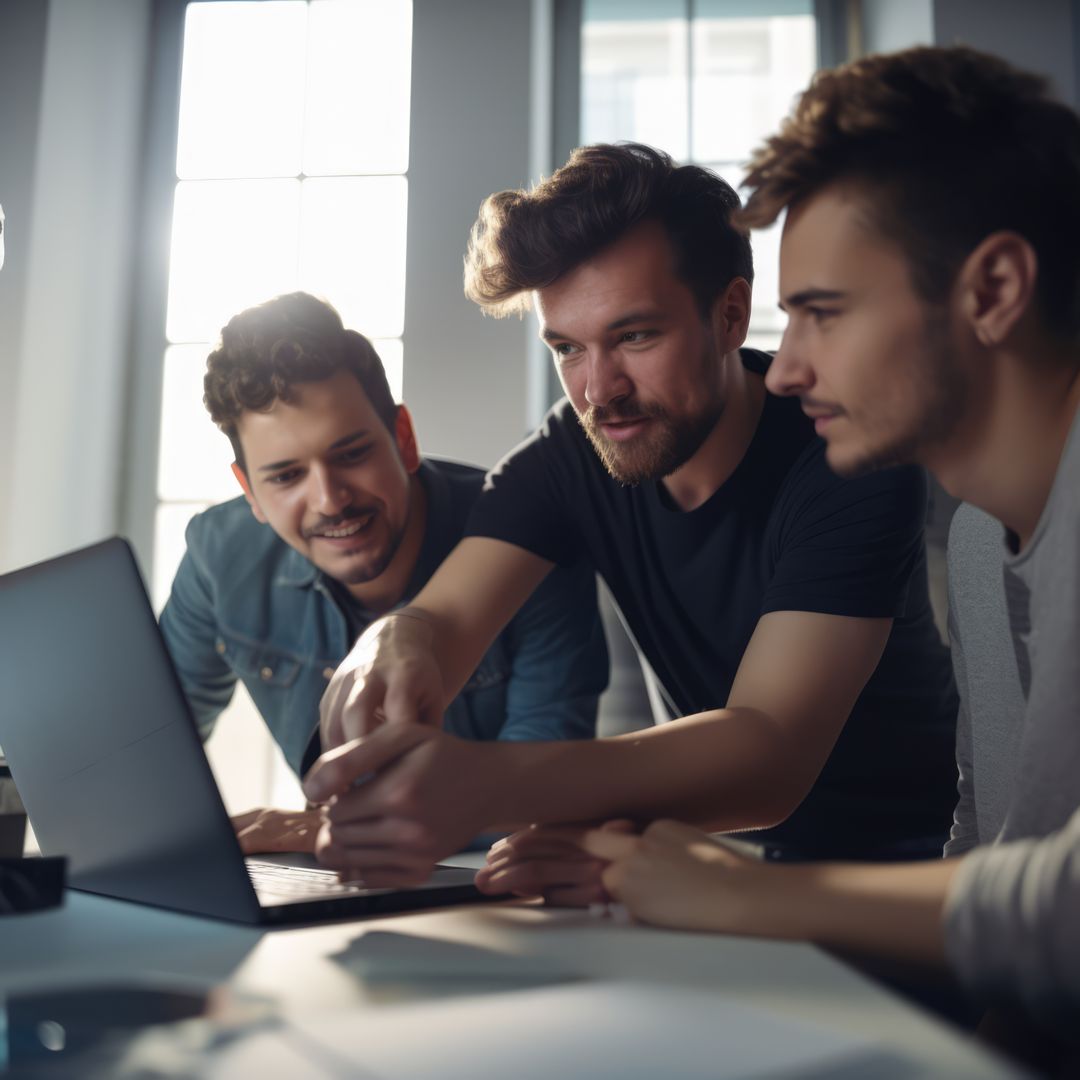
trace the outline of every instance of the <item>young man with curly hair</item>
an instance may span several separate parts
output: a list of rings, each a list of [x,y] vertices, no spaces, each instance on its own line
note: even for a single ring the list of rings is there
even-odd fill
[[[231,441],[243,497],[200,513],[187,528],[187,547],[160,624],[202,733],[207,737],[239,680],[245,685],[292,770],[300,777],[319,753],[318,707],[328,679],[370,621],[409,602],[460,538],[483,481],[482,469],[422,456],[408,409],[393,402],[380,359],[366,337],[345,328],[332,306],[308,294],[295,292],[249,309],[231,318],[207,363],[204,400],[211,417]],[[607,681],[607,661],[591,569],[579,563],[546,580],[473,665],[445,713],[445,729],[467,740],[582,739],[594,735],[597,700]],[[313,850],[318,813],[256,810],[234,820],[246,851]]]

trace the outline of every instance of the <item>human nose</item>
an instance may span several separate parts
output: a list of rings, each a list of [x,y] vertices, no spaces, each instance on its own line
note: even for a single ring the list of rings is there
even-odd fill
[[[334,470],[316,466],[309,472],[308,501],[311,509],[326,517],[337,516],[351,501],[351,493],[348,488],[335,474]]]
[[[766,389],[779,396],[802,395],[811,389],[815,381],[813,370],[803,349],[799,344],[790,325],[785,330],[779,347],[770,364],[765,379]]]
[[[597,407],[603,407],[620,398],[628,396],[631,390],[630,380],[616,358],[610,352],[598,351],[588,359],[585,397],[588,404]]]

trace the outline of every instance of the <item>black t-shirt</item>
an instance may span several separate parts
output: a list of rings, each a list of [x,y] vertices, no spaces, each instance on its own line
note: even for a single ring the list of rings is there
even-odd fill
[[[860,617],[895,618],[883,658],[863,690],[813,790],[782,825],[750,834],[776,857],[882,858],[941,854],[956,800],[954,737],[957,703],[949,658],[934,625],[928,596],[923,530],[927,497],[925,475],[914,466],[841,480],[825,464],[825,446],[796,400],[767,395],[756,433],[735,472],[700,508],[684,512],[675,507],[658,481],[626,488],[608,476],[566,400],[553,407],[541,428],[493,469],[465,533],[505,540],[561,565],[587,555],[606,582],[637,645],[655,674],[673,717],[725,706],[742,655],[760,617],[771,611],[796,610]],[[768,367],[768,355],[743,349],[744,366],[760,374]]]

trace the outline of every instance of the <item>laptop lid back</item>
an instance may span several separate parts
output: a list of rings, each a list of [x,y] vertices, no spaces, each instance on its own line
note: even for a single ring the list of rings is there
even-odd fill
[[[69,884],[78,889],[163,907],[246,922],[259,922],[260,912],[235,836],[160,634],[131,550],[125,541],[116,538],[0,578],[0,740],[43,854],[69,856]]]

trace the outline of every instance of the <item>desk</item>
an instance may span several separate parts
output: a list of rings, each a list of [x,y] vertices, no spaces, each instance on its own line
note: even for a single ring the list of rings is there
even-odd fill
[[[409,935],[419,949],[474,948],[524,971],[521,986],[535,985],[541,972],[573,972],[588,978],[644,979],[656,984],[701,988],[789,1017],[868,1037],[900,1052],[911,1067],[888,1077],[1013,1077],[1021,1074],[812,946],[666,931],[620,924],[579,911],[551,910],[527,904],[481,905],[291,930],[267,931],[186,916],[73,892],[62,909],[0,920],[0,992],[149,977],[209,985],[224,983],[238,991],[271,996],[286,1015],[322,1010],[376,1010],[390,1002],[439,1000],[444,996],[507,990],[506,979],[467,976],[371,981],[351,961],[369,933]],[[672,1059],[669,1076],[679,1076],[677,1058]]]

